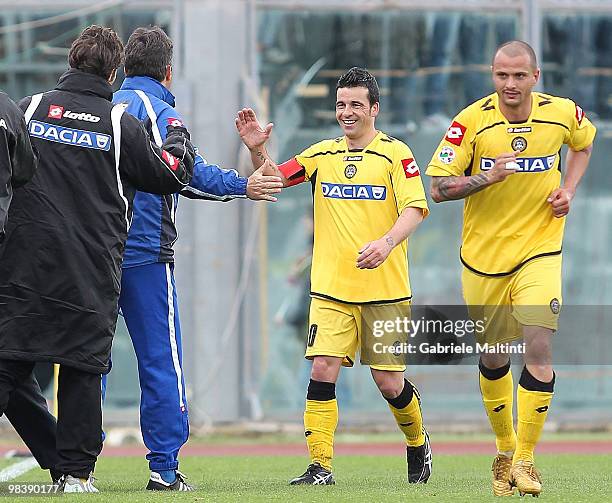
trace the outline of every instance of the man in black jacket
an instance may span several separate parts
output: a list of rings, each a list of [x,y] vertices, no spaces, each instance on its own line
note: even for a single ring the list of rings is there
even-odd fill
[[[32,177],[37,166],[37,156],[32,147],[22,112],[5,93],[0,93],[0,244],[4,237],[4,228],[8,213],[8,209],[12,199],[13,189],[27,183]]]
[[[34,361],[60,362],[55,471],[62,476],[63,492],[96,492],[91,474],[102,446],[100,374],[109,371],[111,345],[116,323],[123,251],[131,219],[132,201],[136,190],[165,194],[180,191],[191,179],[195,154],[184,128],[172,128],[161,149],[151,143],[145,130],[138,120],[124,112],[126,105],[113,105],[111,85],[122,60],[123,45],[112,30],[93,25],[85,29],[72,45],[69,55],[70,69],[61,76],[57,87],[53,90],[26,98],[20,102],[32,141],[40,155],[40,167],[30,183],[15,191],[6,229],[6,239],[0,250],[0,412],[7,410],[11,393],[30,383]],[[41,408],[33,406],[33,400],[24,400],[18,414],[9,417],[19,432],[41,422]],[[32,452],[42,449],[40,442],[36,445],[31,435],[24,436]]]
[[[27,183],[33,176],[38,164],[37,154],[31,143],[23,113],[5,93],[0,93],[0,244],[4,239],[4,230],[9,208],[13,195],[13,190]],[[32,444],[32,449],[42,467],[51,469],[57,462],[55,447],[55,420],[47,409],[46,402],[42,396],[32,375],[22,386],[14,391],[5,413],[11,422],[29,438],[28,444]],[[34,421],[24,425],[20,420],[22,410],[27,410],[32,407],[39,409],[34,416]]]

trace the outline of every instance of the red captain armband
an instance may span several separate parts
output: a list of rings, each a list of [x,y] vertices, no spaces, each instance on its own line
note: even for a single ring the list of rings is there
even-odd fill
[[[295,158],[293,158],[277,166],[288,182],[288,186],[296,185],[304,181],[306,173],[304,167],[299,164]]]

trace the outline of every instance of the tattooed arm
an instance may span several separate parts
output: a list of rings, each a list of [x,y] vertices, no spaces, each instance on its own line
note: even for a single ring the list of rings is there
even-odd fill
[[[492,184],[487,173],[481,173],[471,176],[460,176],[432,177],[430,193],[434,201],[438,203],[449,200],[455,200],[462,199],[487,187]]]
[[[505,163],[516,162],[516,156],[517,152],[502,154],[495,159],[495,165],[491,170],[470,176],[436,176],[432,177],[430,193],[432,198],[435,202],[439,202],[462,199],[482,190],[489,186],[503,181],[509,176],[516,172],[516,169],[508,169]]]
[[[252,163],[255,169],[257,169],[262,166],[267,159],[271,165],[276,166],[275,162],[269,155],[264,144],[249,147],[249,150]]]
[[[254,111],[250,108],[244,108],[238,112],[234,122],[238,132],[243,142],[250,152],[254,168],[257,169],[263,165],[266,159],[272,161],[268,155],[264,145],[269,139],[273,126],[271,122],[263,129],[258,121]]]
[[[279,169],[275,161],[269,155],[266,149],[265,144],[269,138],[273,127],[273,123],[269,123],[265,128],[261,127],[253,110],[249,108],[244,108],[238,112],[235,122],[237,130],[243,142],[250,152],[251,160],[255,170],[257,170],[264,165],[265,161],[269,161],[267,166],[263,169],[263,174],[280,177],[284,187],[288,185],[287,179]]]

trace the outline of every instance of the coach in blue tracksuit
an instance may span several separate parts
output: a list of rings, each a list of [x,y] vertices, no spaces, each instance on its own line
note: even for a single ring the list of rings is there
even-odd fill
[[[173,245],[177,238],[175,216],[179,195],[161,196],[138,192],[134,201],[134,212],[124,256],[120,304],[136,353],[141,390],[140,422],[145,444],[150,451],[147,457],[152,472],[146,489],[161,490],[192,490],[178,470],[178,451],[188,438],[188,414],[182,365],[181,335],[173,269]],[[120,90],[114,94],[113,102],[128,104],[127,111],[144,122],[154,141],[160,144],[165,138],[168,125],[183,125],[183,120],[174,108],[175,98],[169,90],[171,79],[172,42],[160,27],[137,28],[130,37],[125,48],[125,79]],[[247,179],[240,177],[235,170],[225,170],[210,164],[197,155],[192,183],[179,194],[191,198],[225,201],[237,197],[275,201],[273,194],[280,192],[280,178],[267,176],[257,171]]]

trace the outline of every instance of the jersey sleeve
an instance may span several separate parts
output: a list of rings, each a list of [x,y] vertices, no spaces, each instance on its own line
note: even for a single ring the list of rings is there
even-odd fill
[[[221,201],[228,201],[238,197],[245,197],[247,183],[247,179],[240,176],[236,170],[224,169],[215,164],[210,164],[202,157],[196,147],[196,152],[193,176],[190,183],[179,193],[183,196],[192,199],[197,199]],[[169,126],[186,127],[183,118],[175,109],[168,107],[158,115],[157,124],[162,141],[166,138],[167,129]]]
[[[242,198],[246,197],[247,179],[239,175],[237,171],[220,168],[218,165],[208,163],[199,153],[196,148],[196,153],[193,177],[189,185],[179,193],[183,196],[192,199],[199,199],[221,201],[229,201],[236,198]]]
[[[279,165],[279,169],[288,182],[288,186],[292,186],[305,181],[309,181],[316,170],[316,157],[317,153],[322,152],[320,143],[309,147],[299,154],[283,163]]]
[[[10,116],[12,141],[9,146],[12,169],[12,178],[11,182],[13,187],[18,187],[24,185],[33,177],[38,165],[38,154],[35,147],[32,145],[23,113],[22,109],[16,105],[9,99],[7,99],[7,112]]]
[[[170,194],[181,191],[190,181],[193,173],[193,165],[194,159],[187,155],[182,159],[177,158],[171,153],[159,147],[149,139],[149,135],[140,121],[128,113],[124,113],[121,117],[121,127],[122,133],[120,151],[120,162],[119,169],[122,175],[128,179],[137,190],[158,194]]]
[[[425,173],[430,176],[463,176],[471,164],[473,157],[473,142],[476,132],[476,126],[470,116],[469,110],[466,109],[456,116],[447,131],[445,135],[436,149]]]
[[[569,111],[569,133],[566,143],[571,150],[578,151],[582,150],[592,144],[596,134],[596,128],[590,121],[580,106],[576,105],[573,101],[568,99]]]
[[[411,150],[407,145],[400,143],[395,149],[391,171],[391,178],[398,214],[408,207],[413,207],[422,209],[424,218],[429,214],[427,202],[418,164]]]
[[[325,141],[317,144],[311,146],[306,149],[301,153],[295,157],[296,161],[302,166],[304,167],[305,173],[305,181],[309,181],[312,176],[317,168],[317,155],[323,151]]]

